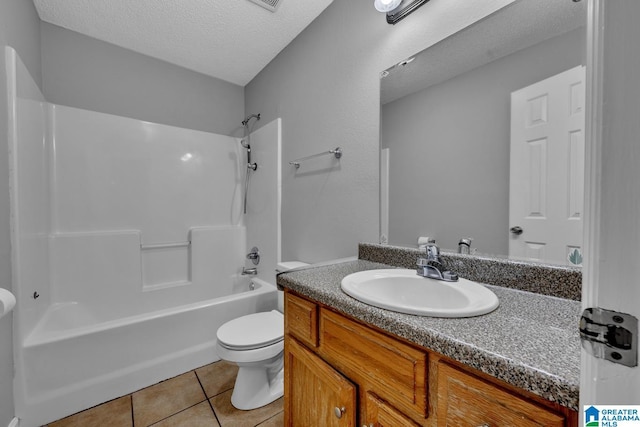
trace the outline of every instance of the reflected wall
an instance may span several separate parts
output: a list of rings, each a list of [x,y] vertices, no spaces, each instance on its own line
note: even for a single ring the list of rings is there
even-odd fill
[[[477,252],[504,255],[508,254],[509,197],[510,93],[521,88],[573,67],[584,63],[584,29],[578,28],[452,78],[444,82],[386,104],[382,106],[381,129],[381,149],[389,148],[389,244],[414,247],[418,236],[433,236],[442,248],[455,249],[461,237],[471,237]]]

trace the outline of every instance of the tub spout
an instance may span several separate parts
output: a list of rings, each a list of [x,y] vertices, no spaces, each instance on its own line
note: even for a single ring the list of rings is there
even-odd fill
[[[245,275],[257,275],[257,268],[252,268],[246,269],[248,268],[243,267],[242,273],[240,274]]]

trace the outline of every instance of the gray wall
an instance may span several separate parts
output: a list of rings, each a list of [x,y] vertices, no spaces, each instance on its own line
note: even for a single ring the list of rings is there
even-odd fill
[[[512,1],[457,2],[432,1],[395,26],[386,24],[384,15],[374,10],[371,0],[336,0],[245,88],[245,103],[247,112],[262,114],[262,123],[267,123],[277,117],[282,117],[283,147],[282,258],[286,260],[318,261],[356,255],[358,241],[378,242],[379,229],[379,72],[434,43],[507,4]],[[337,168],[328,156],[304,163],[297,172],[287,161],[331,149],[340,145],[345,152]]]
[[[244,89],[240,86],[182,68],[172,64],[133,52],[57,26],[41,22],[43,93],[49,102],[154,122],[228,135],[234,135],[241,131],[241,122],[244,117]]]
[[[0,4],[0,47],[7,45],[12,46],[19,54],[37,83],[41,85],[40,42],[39,18],[31,1],[19,0],[2,0]],[[9,185],[7,126],[7,114],[6,81],[4,62],[4,51],[2,51],[2,59],[0,59],[0,287],[11,290],[10,228]],[[7,426],[13,417],[14,411],[13,388],[13,362],[12,319],[10,315],[0,320],[0,426]]]
[[[470,71],[447,81],[382,106],[381,146],[390,148],[390,217],[389,240],[392,245],[415,246],[417,236],[434,236],[442,247],[454,249],[461,237],[473,237],[479,252],[504,255],[508,254],[509,203],[510,99],[511,92],[584,63],[585,43],[585,30],[579,28]]]

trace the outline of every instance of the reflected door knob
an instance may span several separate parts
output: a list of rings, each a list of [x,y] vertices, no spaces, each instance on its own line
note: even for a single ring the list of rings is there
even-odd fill
[[[516,235],[520,235],[524,232],[523,231],[522,227],[518,226],[513,226],[515,227],[511,227],[510,230],[511,233]]]

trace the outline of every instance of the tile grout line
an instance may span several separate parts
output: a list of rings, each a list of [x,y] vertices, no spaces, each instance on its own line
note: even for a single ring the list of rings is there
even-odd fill
[[[176,415],[186,411],[206,401],[208,402],[208,399],[206,393],[195,370],[189,371],[172,378],[184,375],[190,372],[193,372],[202,390],[205,400],[199,401],[192,405],[179,411],[172,414],[166,417],[154,422],[147,427],[150,427],[170,418]],[[212,407],[213,412],[215,417],[215,412]],[[208,406],[211,406],[210,402]],[[132,408],[133,410],[133,403]],[[217,416],[216,419],[217,421]]]
[[[132,427],[135,427],[134,409],[133,406],[133,393],[130,393],[129,395],[129,399],[131,411],[131,423]]]
[[[261,425],[283,413],[283,411],[281,411],[268,418],[263,420],[258,424],[255,426],[253,427],[259,427]]]
[[[206,401],[201,401],[194,404],[177,412],[159,420],[154,422],[148,426],[146,427],[151,427],[174,416],[189,410],[205,402]]]
[[[211,400],[207,394],[207,393],[195,369],[194,371],[195,375],[202,389],[205,396],[205,398],[210,407],[219,426],[222,427],[222,424],[211,402]]]

